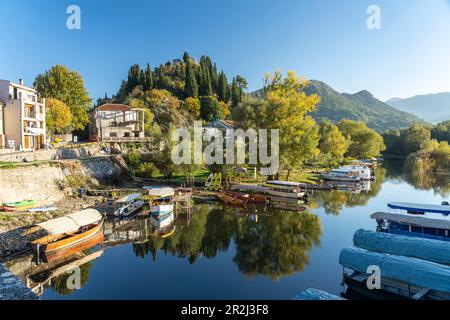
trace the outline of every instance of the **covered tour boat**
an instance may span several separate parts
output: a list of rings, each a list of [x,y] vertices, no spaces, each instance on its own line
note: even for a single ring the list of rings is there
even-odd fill
[[[47,254],[68,248],[93,237],[99,232],[101,231],[104,219],[100,212],[94,209],[89,209],[78,212],[62,217],[38,224],[27,231],[25,235],[30,235],[39,231],[45,231],[47,235],[32,242],[38,254]]]
[[[302,200],[308,195],[307,185],[303,183],[284,181],[267,181],[266,186],[267,184],[267,191],[270,196],[278,197],[283,198],[292,198]]]
[[[168,187],[144,187],[149,190],[148,192],[148,196],[150,199],[150,213],[153,215],[166,215],[174,211],[174,207],[173,198],[175,194],[175,189]]]

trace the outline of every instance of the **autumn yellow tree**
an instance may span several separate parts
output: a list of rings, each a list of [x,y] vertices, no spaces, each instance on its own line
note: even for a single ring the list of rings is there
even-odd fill
[[[46,126],[48,131],[53,134],[61,134],[70,132],[72,128],[72,123],[73,117],[69,107],[63,102],[59,100],[52,98],[48,98],[46,101]]]
[[[349,143],[348,143],[343,135],[340,131],[338,127],[329,121],[327,119],[321,123],[320,128],[320,137],[319,148],[322,156],[329,166],[336,164],[343,160],[344,156],[347,152]]]
[[[201,118],[200,117],[200,111],[201,107],[199,99],[190,97],[185,100],[185,106],[189,113],[192,115],[197,119]]]
[[[307,115],[310,112],[314,111],[321,99],[315,94],[311,95],[307,95],[305,91],[308,81],[302,78],[298,78],[294,71],[289,71],[285,79],[279,71],[265,76],[265,90],[267,102],[267,116],[265,126],[269,129],[280,129],[280,165],[288,171],[286,179],[289,179],[290,174],[293,169],[304,164],[304,162],[318,155],[319,129],[313,118]]]

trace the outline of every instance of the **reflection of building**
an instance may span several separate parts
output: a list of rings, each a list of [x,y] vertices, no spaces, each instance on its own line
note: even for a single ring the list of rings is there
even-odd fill
[[[126,105],[114,104],[105,104],[94,109],[91,114],[92,125],[90,134],[91,138],[91,141],[114,142],[134,141],[145,140],[144,127],[144,110],[132,108]]]
[[[13,145],[21,149],[43,149],[46,143],[46,124],[45,120],[46,114],[45,103],[45,99],[39,99],[36,90],[32,88],[24,86],[21,79],[19,85],[6,80],[0,80],[0,104],[4,104],[0,108],[0,147],[5,147]]]

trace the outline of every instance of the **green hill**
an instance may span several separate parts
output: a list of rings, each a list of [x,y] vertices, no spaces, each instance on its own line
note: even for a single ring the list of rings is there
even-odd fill
[[[357,121],[362,120],[371,128],[381,133],[387,130],[407,128],[414,122],[424,122],[423,120],[411,114],[396,109],[377,99],[369,91],[362,91],[354,94],[340,93],[336,91],[324,82],[311,80],[305,90],[306,94],[316,94],[320,96],[321,100],[317,110],[311,114],[318,122],[327,119],[336,122],[342,119],[348,119]],[[251,94],[253,96],[261,98],[264,94],[263,90],[259,90]]]

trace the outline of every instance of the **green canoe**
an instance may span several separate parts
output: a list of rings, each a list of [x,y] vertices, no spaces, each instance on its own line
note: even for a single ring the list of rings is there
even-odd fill
[[[27,200],[18,202],[10,203],[3,203],[4,208],[5,207],[14,208],[18,208],[35,205],[36,203],[36,201],[34,200]]]

